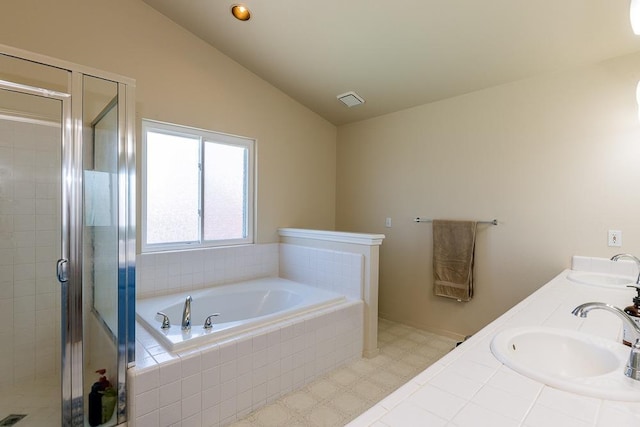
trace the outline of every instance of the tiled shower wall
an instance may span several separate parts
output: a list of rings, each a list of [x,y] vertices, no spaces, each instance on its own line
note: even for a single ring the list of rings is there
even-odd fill
[[[0,322],[3,326],[0,335],[0,388],[42,377],[59,375],[60,357],[60,287],[55,277],[55,265],[60,249],[60,193],[61,157],[60,127],[6,120],[2,119],[0,123]]]

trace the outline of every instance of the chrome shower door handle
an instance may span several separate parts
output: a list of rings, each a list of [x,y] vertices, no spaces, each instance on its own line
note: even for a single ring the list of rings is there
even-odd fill
[[[60,283],[66,283],[68,280],[68,270],[67,272],[68,264],[68,260],[63,258],[57,261],[56,268],[56,272],[57,278]]]

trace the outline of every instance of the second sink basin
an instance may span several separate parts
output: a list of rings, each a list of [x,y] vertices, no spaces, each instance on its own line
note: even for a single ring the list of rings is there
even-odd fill
[[[640,401],[640,381],[636,381],[624,376],[623,371],[628,358],[630,349],[619,343],[575,331],[541,327],[510,328],[495,335],[491,343],[491,350],[495,357],[511,369],[533,379],[553,387],[574,393],[611,400],[632,401]]]
[[[587,285],[611,288],[626,289],[626,286],[635,284],[635,281],[627,277],[583,271],[570,271],[567,275],[567,279],[572,282]]]

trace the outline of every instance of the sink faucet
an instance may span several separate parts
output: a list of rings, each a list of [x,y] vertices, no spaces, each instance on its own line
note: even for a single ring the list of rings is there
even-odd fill
[[[589,302],[577,306],[571,313],[582,318],[586,318],[588,313],[594,309],[601,309],[612,313],[621,318],[624,323],[626,323],[635,340],[635,344],[632,345],[631,352],[624,372],[625,376],[629,377],[635,380],[640,380],[640,328],[624,311],[619,308],[609,304],[598,302]]]
[[[618,254],[613,256],[611,259],[613,261],[617,261],[621,259],[627,258],[633,260],[636,264],[638,266],[639,272],[636,282],[636,284],[640,285],[640,259],[639,259],[633,255],[624,253],[620,254]]]
[[[182,318],[182,324],[181,329],[184,330],[190,330],[191,326],[191,303],[193,300],[191,296],[189,295],[186,299],[184,305],[183,313]]]

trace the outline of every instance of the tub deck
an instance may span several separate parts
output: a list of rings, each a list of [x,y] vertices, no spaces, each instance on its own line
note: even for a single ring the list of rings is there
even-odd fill
[[[235,334],[240,334],[322,308],[345,302],[345,296],[285,279],[271,277],[209,288],[187,293],[174,294],[139,300],[136,305],[136,319],[148,331],[166,348],[172,352],[219,341]],[[191,309],[191,329],[183,330],[181,326],[183,307],[188,296],[192,296]],[[163,312],[170,318],[171,327],[161,330],[162,318],[157,312]],[[215,312],[220,314],[213,319],[213,327],[209,329],[204,328],[204,319]]]
[[[137,321],[136,326],[136,363],[127,372],[130,387],[129,402],[131,420],[137,425],[155,426],[176,424],[225,426],[292,391],[297,390],[324,374],[362,356],[364,305],[362,300],[343,299],[341,302],[307,311],[278,321],[261,324],[253,329],[227,336],[215,341],[177,351],[169,351]]]

